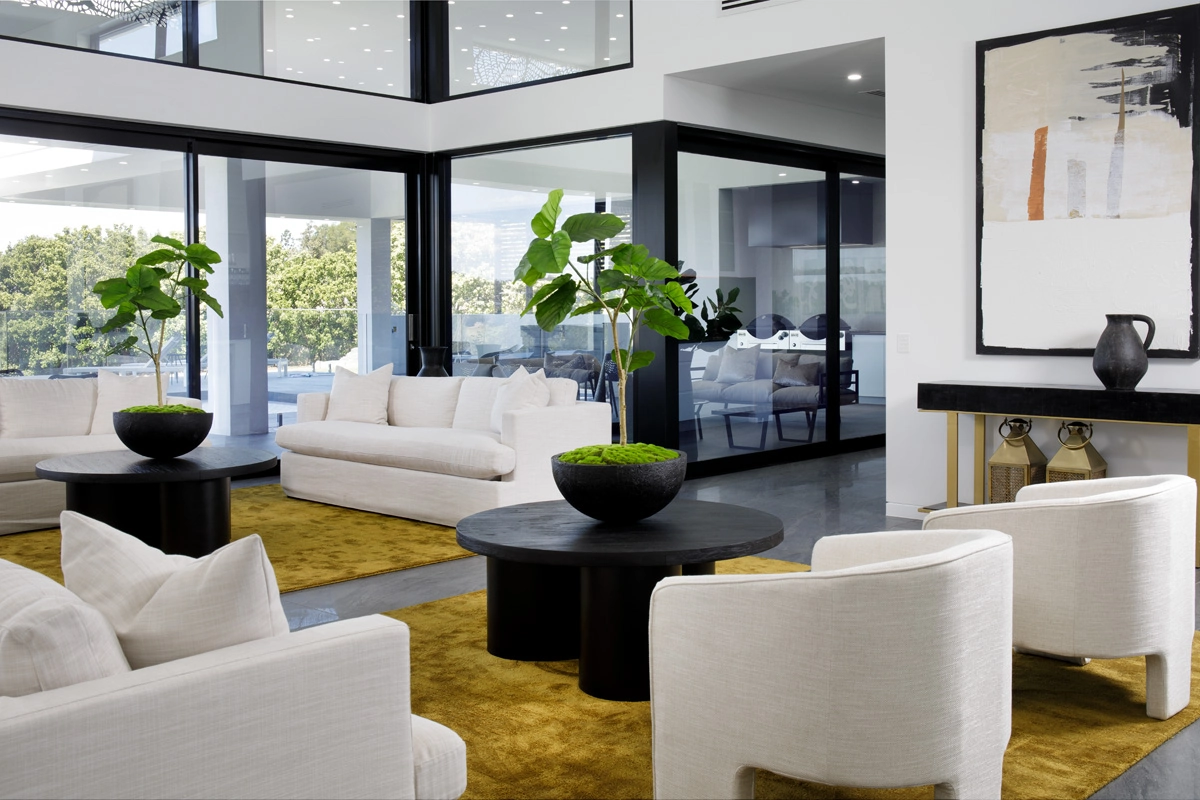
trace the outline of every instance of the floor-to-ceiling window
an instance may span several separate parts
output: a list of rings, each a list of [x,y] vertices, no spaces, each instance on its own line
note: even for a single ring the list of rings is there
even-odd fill
[[[0,372],[28,376],[93,374],[102,367],[128,374],[154,373],[149,357],[135,349],[109,352],[127,333],[100,334],[99,329],[113,312],[104,310],[92,288],[100,280],[122,276],[138,257],[156,247],[149,239],[157,234],[183,239],[185,227],[184,180],[185,153],[81,143],[28,136],[0,136]],[[186,335],[183,317],[168,321],[162,361],[170,394],[185,395]]]
[[[603,211],[624,218],[628,226],[612,242],[631,241],[631,140],[626,136],[458,158],[452,162],[451,256],[452,354],[454,373],[503,376],[519,366],[546,370],[549,375],[576,379],[581,399],[602,396],[602,365],[614,342],[601,314],[570,317],[549,333],[540,329],[532,316],[520,316],[534,289],[514,280],[515,271],[532,237],[530,224],[552,189],[564,189],[560,222],[574,213]],[[585,244],[575,244],[572,258],[588,253]]]
[[[291,419],[298,393],[328,391],[337,366],[362,374],[390,363],[393,374],[406,374],[408,351],[406,295],[405,179],[404,174],[203,155],[200,159],[201,226],[207,244],[225,257],[225,267],[213,275],[211,293],[224,305],[224,319],[206,311],[203,317],[203,395],[206,407],[214,412],[214,432],[226,434],[259,433]]]
[[[846,351],[851,356],[852,374],[840,376],[844,385],[853,385],[855,403],[842,406],[841,439],[851,439],[885,433],[886,273],[885,182],[883,177],[844,173],[839,181],[842,209],[839,298],[841,318],[846,328]]]

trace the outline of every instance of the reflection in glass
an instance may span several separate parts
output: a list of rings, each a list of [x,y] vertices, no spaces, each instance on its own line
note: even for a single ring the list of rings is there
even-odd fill
[[[885,181],[881,178],[856,175],[842,176],[840,184],[842,200],[842,241],[839,291],[842,318],[852,332],[848,345],[853,355],[859,405],[843,408],[841,439],[885,433],[886,270]]]
[[[201,158],[201,222],[208,245],[224,255],[228,267],[214,274],[210,291],[224,306],[224,319],[205,313],[202,318],[205,407],[214,412],[214,432],[225,434],[261,433],[278,424],[292,422],[298,393],[329,391],[337,366],[361,373],[392,363],[392,374],[405,374],[407,349],[404,181],[403,174],[205,156]]]
[[[743,452],[791,447],[824,439],[831,382],[826,380],[826,339],[825,312],[825,173],[775,165],[683,153],[679,154],[679,250],[684,269],[695,273],[697,291],[692,301],[716,304],[733,299],[741,325],[731,336],[680,344],[680,444],[692,460],[708,460]],[[848,352],[838,361],[838,371],[852,369]],[[838,331],[840,351],[845,351],[845,331]]]
[[[200,65],[231,71],[402,97],[411,96],[409,26],[410,11],[408,0],[340,0],[336,2],[313,2],[309,0],[213,0],[209,38],[201,37]],[[202,14],[201,33],[206,27]]]
[[[160,0],[0,0],[0,35],[33,41],[173,62],[181,62],[182,36],[180,3]],[[201,0],[201,34],[205,33],[204,18],[212,0]]]
[[[575,379],[581,399],[607,399],[602,366],[614,343],[600,313],[569,318],[549,333],[542,330],[531,315],[522,317],[521,312],[536,289],[514,281],[514,273],[531,239],[530,220],[537,214],[551,189],[564,188],[560,221],[573,214],[600,211],[612,212],[626,221],[626,229],[608,244],[631,241],[631,144],[628,136],[458,159],[453,162],[451,229],[452,251],[453,373],[504,377],[522,365],[530,372],[545,368],[549,376]],[[588,244],[574,244],[572,259],[589,252]],[[528,181],[533,174],[541,181],[535,185]]]
[[[629,63],[631,54],[630,0],[575,0],[569,3],[549,3],[542,0],[516,0],[500,3],[490,0],[458,0],[449,7],[450,29],[450,95],[456,95],[495,87],[515,85]]]
[[[94,374],[101,367],[124,374],[153,374],[153,363],[135,351],[109,354],[111,347],[125,338],[128,332],[101,334],[98,330],[110,316],[91,289],[98,281],[119,276],[140,256],[158,247],[149,240],[157,234],[183,239],[183,154],[0,135],[0,374],[29,376]],[[168,321],[164,361],[168,394],[185,395],[186,347],[183,317]]]

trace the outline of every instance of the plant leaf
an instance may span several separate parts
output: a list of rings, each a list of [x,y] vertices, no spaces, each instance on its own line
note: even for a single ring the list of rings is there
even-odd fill
[[[624,229],[625,223],[618,217],[609,213],[585,213],[574,215],[566,219],[562,226],[562,230],[568,233],[572,241],[583,242],[594,240],[606,240],[619,233]]]
[[[563,231],[558,231],[553,234],[550,241],[555,260],[558,266],[558,271],[561,271],[569,263],[572,244],[569,236]]]
[[[161,235],[156,235],[150,239],[153,242],[167,245],[181,251],[185,250],[185,247],[183,243],[173,238]]]
[[[543,285],[535,292],[521,312],[521,316],[526,315],[533,308],[554,292],[566,280],[570,279],[570,275],[560,275],[559,277]]]
[[[154,318],[158,319],[171,318],[179,314],[182,309],[178,301],[163,292],[155,285],[142,290],[136,297],[132,298],[132,302],[139,307],[155,312]],[[166,312],[170,314],[166,317],[159,316],[157,312]]]
[[[642,245],[634,245],[625,243],[620,245],[613,249],[613,260],[614,266],[628,272],[631,265],[643,261],[648,257],[649,253],[648,249]]]
[[[687,325],[673,313],[660,307],[654,307],[645,312],[643,319],[645,325],[655,331],[665,336],[669,336],[679,339],[686,340],[689,334]]]
[[[619,247],[626,247],[629,245],[624,244],[616,246],[618,248],[608,248],[596,253],[580,256],[576,259],[579,264],[588,264],[600,259],[613,255]]]
[[[99,329],[99,333],[107,333],[127,326],[136,320],[135,314],[125,311],[119,311]],[[132,337],[136,342],[136,337]]]
[[[602,293],[618,290],[629,287],[636,287],[637,283],[624,273],[615,269],[602,270],[597,279],[597,289]]]
[[[222,260],[219,254],[202,243],[198,243],[189,244],[185,249],[187,259],[193,263],[201,262],[205,265],[220,263]]]
[[[540,238],[545,239],[550,237],[554,231],[557,224],[557,220],[561,212],[560,202],[563,195],[563,189],[555,189],[550,192],[547,201],[531,221],[531,227],[534,233]]]
[[[555,245],[551,240],[539,239],[533,239],[530,244],[526,256],[530,264],[530,272],[537,271],[539,278],[547,274],[562,272],[565,263],[559,263]],[[527,271],[525,282],[529,284]]]
[[[536,284],[544,275],[537,271],[529,261],[528,252],[522,258],[514,273],[514,282],[519,281],[524,283],[529,286]]]
[[[128,300],[136,294],[137,290],[129,285],[128,281],[123,278],[114,278],[98,282],[93,288],[93,292],[101,295],[100,302],[104,308],[109,309],[117,307]]]
[[[594,313],[604,310],[609,307],[598,301],[594,301],[578,307],[571,312],[570,316],[573,317]]]
[[[674,282],[667,282],[661,288],[662,291],[672,303],[686,313],[690,314],[693,310],[693,306],[692,302],[681,285]]]
[[[175,262],[180,260],[179,254],[171,250],[165,249],[159,249],[150,252],[142,256],[135,261],[135,265],[144,266],[153,266],[164,263],[171,262]]]
[[[554,292],[544,299],[536,308],[535,317],[539,327],[546,331],[550,331],[565,319],[575,305],[578,287],[573,277],[569,275],[564,275],[555,281],[558,285]]]
[[[635,261],[631,268],[631,273],[647,280],[658,280],[678,277],[678,273],[675,267],[667,262],[657,258],[649,257],[640,262]]]
[[[627,374],[649,365],[653,362],[655,356],[654,351],[644,350],[630,352],[622,351],[626,358],[626,370]]]

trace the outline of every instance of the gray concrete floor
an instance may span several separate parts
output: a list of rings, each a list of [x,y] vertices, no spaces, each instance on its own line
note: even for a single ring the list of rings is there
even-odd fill
[[[808,563],[816,540],[827,535],[920,527],[917,521],[885,517],[885,468],[883,448],[827,458],[687,481],[680,496],[696,499],[726,502],[762,509],[779,517],[785,522],[784,542],[761,556]],[[335,620],[382,612],[485,588],[485,564],[482,556],[463,559],[284,594],[284,608],[294,630]],[[1102,800],[1200,798],[1200,722],[1192,724],[1093,796]],[[276,450],[271,433],[254,437],[237,437],[228,443]]]

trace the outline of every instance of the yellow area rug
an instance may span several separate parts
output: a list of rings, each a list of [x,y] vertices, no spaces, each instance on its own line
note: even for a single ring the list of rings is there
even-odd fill
[[[288,498],[277,483],[232,490],[231,500],[231,535],[234,540],[256,532],[261,536],[282,592],[286,592],[471,556],[456,544],[454,528]],[[0,536],[0,559],[17,563],[62,581],[60,562],[60,530],[53,529]]]
[[[410,625],[413,711],[442,723],[457,731],[467,743],[469,781],[465,798],[647,798],[652,795],[650,703],[599,701],[577,688],[578,662],[514,662],[493,657],[486,652],[486,593],[476,592],[388,613]],[[1200,716],[1200,681],[1194,682],[1192,704],[1167,722],[1145,717],[1144,658],[1095,661],[1084,667],[1015,653],[1013,672],[1014,699],[1011,740],[1004,763],[1004,798],[1086,798]],[[760,772],[755,790],[758,798],[933,798],[932,786],[893,790],[856,790],[806,783]],[[718,564],[720,572],[757,573],[803,571],[804,565],[753,557]]]

